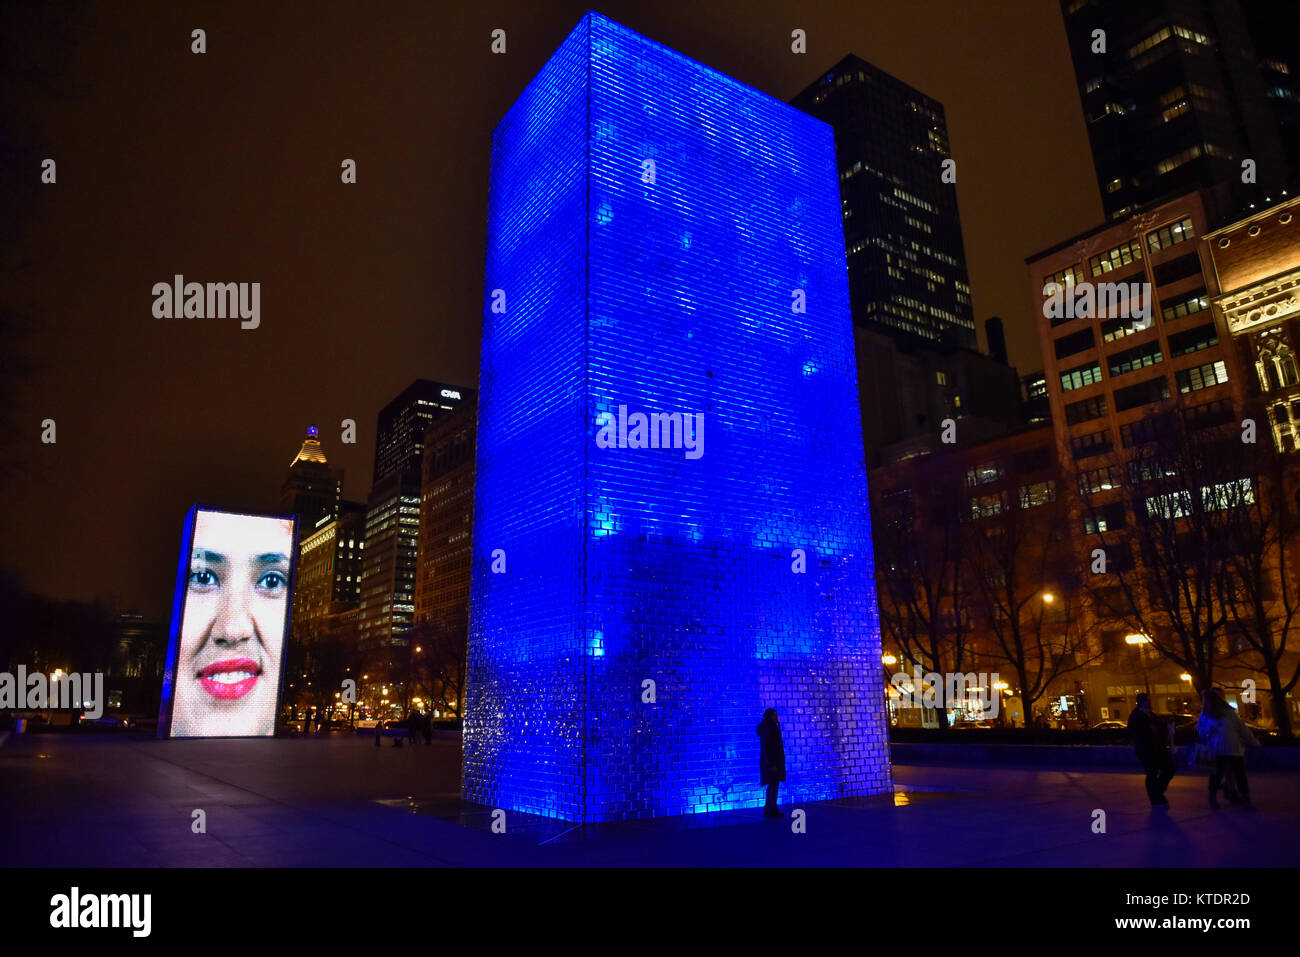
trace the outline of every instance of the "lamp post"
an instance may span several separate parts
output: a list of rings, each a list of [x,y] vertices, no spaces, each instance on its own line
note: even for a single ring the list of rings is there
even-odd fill
[[[887,652],[882,655],[882,664],[884,668],[884,682],[886,697],[887,712],[893,724],[897,726],[899,722],[898,707],[890,708],[891,698],[894,688],[889,671],[890,667],[896,665],[898,660],[896,656]]]
[[[58,681],[64,677],[63,669],[57,667],[51,676],[50,683],[50,691],[47,697],[47,713],[46,718],[47,724],[53,724],[53,710],[56,708],[58,700]]]
[[[1033,727],[1033,713],[1023,693],[1022,688],[1022,708],[1025,713],[1024,719],[1026,729]],[[1045,606],[1051,606],[1057,598],[1051,590],[1045,590],[1040,598]],[[1047,719],[1050,714],[1050,705],[1048,711],[1044,717],[1045,727],[1050,727],[1050,721]],[[1043,629],[1040,626],[1040,638]],[[1042,690],[1044,692],[1047,690],[1045,686]],[[1044,615],[1047,613],[1044,608]]]
[[[1144,634],[1130,634],[1125,637],[1126,644],[1136,645],[1138,649],[1140,666],[1143,678],[1144,689],[1149,699],[1151,694],[1148,671],[1145,660],[1145,646],[1151,642],[1150,637]]]

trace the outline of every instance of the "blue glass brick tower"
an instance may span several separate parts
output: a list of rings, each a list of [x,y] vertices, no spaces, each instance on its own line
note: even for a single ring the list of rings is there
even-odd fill
[[[891,788],[867,498],[833,137],[829,126],[593,13],[587,14],[530,84],[493,134],[462,791],[472,802],[577,821],[627,819],[762,805],[755,727],[767,706],[781,714],[788,773],[781,803],[868,794]],[[652,444],[636,414],[679,417],[656,420]]]

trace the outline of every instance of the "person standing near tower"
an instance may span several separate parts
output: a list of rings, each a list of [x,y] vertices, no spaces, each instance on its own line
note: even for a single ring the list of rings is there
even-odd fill
[[[760,783],[766,786],[767,790],[766,804],[764,813],[765,817],[780,817],[781,813],[777,806],[777,797],[780,782],[786,780],[785,755],[779,722],[775,708],[767,708],[764,713],[762,721],[756,726],[760,742]]]

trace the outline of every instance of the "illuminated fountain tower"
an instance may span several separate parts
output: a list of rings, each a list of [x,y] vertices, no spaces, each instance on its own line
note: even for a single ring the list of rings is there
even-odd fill
[[[891,789],[880,643],[841,215],[831,127],[598,15],[588,12],[526,89],[493,134],[462,791],[472,802],[577,821],[600,821],[760,806],[757,724],[767,706],[779,709],[788,763],[782,804],[875,793]]]

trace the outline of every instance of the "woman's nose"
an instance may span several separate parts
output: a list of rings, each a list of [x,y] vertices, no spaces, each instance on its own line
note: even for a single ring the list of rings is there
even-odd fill
[[[245,589],[232,589],[227,592],[219,609],[213,632],[215,640],[219,643],[235,643],[253,638],[254,628],[250,608],[249,595]]]

